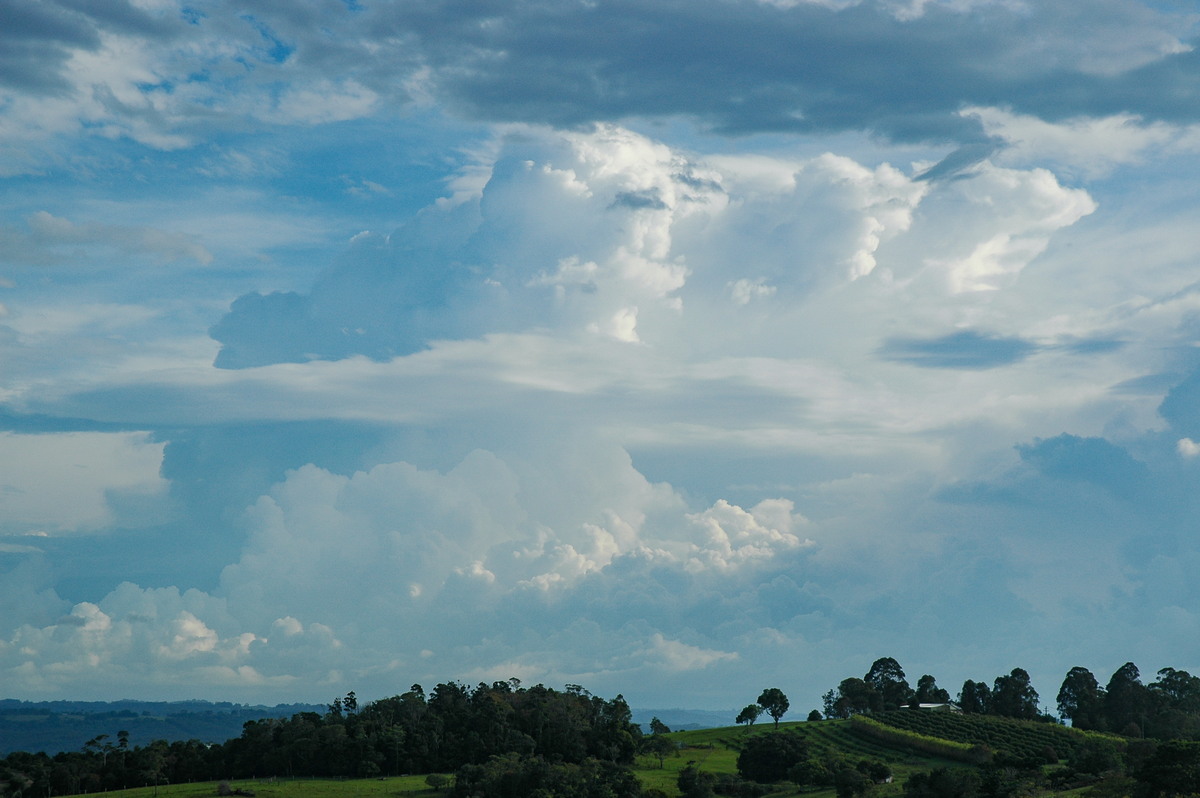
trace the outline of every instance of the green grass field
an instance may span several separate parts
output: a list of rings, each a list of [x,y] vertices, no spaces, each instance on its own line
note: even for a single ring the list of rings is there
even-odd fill
[[[354,780],[315,779],[277,780],[238,780],[228,782],[231,788],[255,793],[256,798],[343,798],[350,796],[368,798],[390,798],[394,796],[435,796],[440,794],[426,785],[424,775]],[[160,785],[157,789],[158,798],[216,798],[218,782],[188,784]],[[154,798],[156,793],[153,786],[106,792],[104,796],[112,798]]]

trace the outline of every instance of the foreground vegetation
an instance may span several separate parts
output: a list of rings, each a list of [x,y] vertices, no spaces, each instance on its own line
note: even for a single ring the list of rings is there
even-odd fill
[[[848,678],[826,696],[824,715],[814,710],[805,723],[781,722],[791,707],[781,689],[768,688],[736,717],[739,727],[673,733],[655,717],[647,735],[634,723],[624,698],[603,699],[574,684],[561,691],[542,686],[524,687],[516,680],[477,685],[440,684],[427,695],[418,684],[402,694],[360,707],[353,692],[335,700],[325,711],[247,722],[240,736],[217,745],[184,740],[131,747],[126,732],[88,739],[81,751],[54,755],[15,753],[0,761],[0,798],[36,798],[103,791],[132,796],[256,795],[260,798],[321,798],[327,795],[444,795],[454,798],[755,798],[805,795],[821,798],[1014,798],[1025,796],[1087,794],[1088,798],[1159,798],[1200,794],[1200,679],[1166,668],[1155,683],[1144,688],[1129,664],[1103,689],[1073,668],[1059,693],[1059,706],[1087,720],[1070,729],[1037,708],[1037,694],[1021,669],[996,679],[993,688],[967,681],[956,706],[928,675],[911,691],[897,662],[878,659],[864,679]],[[1125,722],[1130,707],[1140,708],[1139,724],[1125,723],[1123,735],[1100,731]],[[1186,738],[1148,738],[1145,731],[1186,731]],[[772,722],[754,727],[763,714]]]
[[[849,793],[877,798],[902,798],[909,780],[935,771],[977,771],[953,759],[930,755],[903,744],[880,742],[858,732],[851,721],[783,722],[777,727],[742,728],[734,727],[662,734],[672,743],[670,752],[662,756],[645,752],[637,754],[628,771],[637,778],[639,794],[646,796],[712,795],[721,785],[717,780],[708,785],[710,789],[688,792],[680,788],[681,775],[690,768],[726,780],[726,790],[739,779],[739,759],[750,741],[784,734],[804,742],[809,753],[819,761],[850,763],[852,767],[863,761],[884,763],[892,776],[891,783],[861,784]],[[271,778],[227,781],[229,792],[253,793],[258,798],[332,798],[337,795],[388,798],[395,796],[444,796],[460,794],[459,785],[448,784],[438,790],[429,785],[426,774],[409,776],[356,779]],[[211,798],[218,795],[219,782],[211,781],[202,783],[161,785],[114,791],[121,798]],[[836,798],[839,794],[838,784],[798,784],[786,779],[756,792],[732,793],[780,798],[803,795],[807,798]],[[535,794],[515,791],[494,793],[519,798]],[[1043,792],[1065,795],[1067,789],[1053,790],[1046,783]]]

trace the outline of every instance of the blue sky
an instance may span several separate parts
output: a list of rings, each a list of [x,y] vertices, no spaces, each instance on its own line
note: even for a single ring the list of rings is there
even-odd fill
[[[1048,707],[1069,667],[1199,668],[1200,292],[1200,16],[1191,2],[1004,0],[496,0],[492,2],[0,0],[0,674],[13,698],[328,700],[351,689],[368,699],[443,680],[572,683],[646,707],[736,708],[778,685],[806,712],[827,689],[885,655],[951,689],[1025,667]]]

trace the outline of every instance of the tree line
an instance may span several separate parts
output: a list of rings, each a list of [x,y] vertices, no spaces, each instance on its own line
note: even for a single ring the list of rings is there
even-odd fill
[[[854,715],[891,711],[910,706],[949,704],[952,699],[948,691],[938,686],[934,676],[925,674],[920,677],[914,690],[910,685],[900,664],[893,658],[885,657],[876,660],[864,676],[846,678],[822,697],[825,718],[845,718]],[[1054,717],[1043,713],[1039,707],[1039,695],[1032,685],[1028,671],[1015,667],[1010,673],[996,677],[990,687],[985,681],[965,680],[957,698],[957,707],[964,712],[998,715],[1023,719],[1055,721]]]
[[[1158,671],[1156,680],[1144,685],[1137,666],[1129,661],[1116,670],[1103,687],[1090,670],[1076,665],[1068,671],[1059,689],[1056,702],[1057,716],[1040,708],[1040,697],[1027,671],[1019,667],[994,678],[990,685],[985,681],[965,680],[953,703],[949,692],[938,686],[935,677],[926,673],[918,679],[915,689],[911,687],[901,666],[893,657],[878,658],[863,677],[849,677],[823,695],[824,717],[832,719],[883,712],[925,704],[953,704],[963,712],[1049,722],[1070,721],[1072,726],[1084,730],[1106,731],[1130,737],[1150,737],[1160,739],[1200,739],[1200,678],[1169,666]]]
[[[330,777],[361,778],[388,775],[454,772],[456,796],[488,796],[503,779],[513,779],[514,770],[495,763],[521,761],[526,780],[571,786],[580,796],[589,793],[580,784],[613,783],[620,788],[609,791],[618,798],[628,794],[629,770],[643,736],[622,696],[607,701],[574,684],[560,691],[540,685],[524,687],[514,679],[471,687],[455,682],[439,684],[428,694],[417,684],[402,694],[361,705],[353,691],[331,703],[325,712],[300,712],[289,718],[245,722],[241,735],[220,744],[157,741],[145,746],[129,746],[128,733],[118,732],[114,740],[104,734],[86,742],[79,751],[55,754],[16,752],[0,761],[0,794],[36,798],[169,783],[277,777]]]

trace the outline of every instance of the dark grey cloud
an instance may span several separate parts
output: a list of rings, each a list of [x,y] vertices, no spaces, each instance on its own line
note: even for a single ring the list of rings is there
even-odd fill
[[[993,368],[1019,362],[1037,351],[1037,346],[1023,339],[1011,337],[991,336],[972,331],[964,331],[928,339],[894,338],[885,343],[880,352],[885,359],[928,368],[967,369],[975,370]]]
[[[94,27],[88,24],[86,18],[68,11],[52,3],[34,4],[17,0],[0,0],[0,85],[27,91],[48,92],[65,88],[66,84],[60,74],[61,67],[69,57],[72,49],[93,49],[99,45],[99,37]]]
[[[68,88],[61,71],[74,50],[96,50],[101,44],[101,30],[144,36],[170,37],[177,28],[176,20],[154,16],[124,0],[45,0],[36,4],[23,0],[0,0],[0,86],[36,93],[52,93]]]
[[[917,19],[899,20],[885,4],[870,0],[840,11],[807,2],[785,9],[754,1],[699,0],[560,2],[434,0],[424,3],[380,3],[359,7],[332,0],[216,3],[170,15],[153,15],[122,0],[59,0],[37,4],[0,0],[0,85],[39,94],[64,89],[63,67],[73,50],[98,48],[101,32],[112,31],[161,42],[184,36],[230,44],[237,55],[230,58],[228,47],[162,50],[163,72],[174,79],[303,86],[307,83],[351,78],[398,108],[409,102],[412,86],[441,106],[473,120],[531,122],[570,127],[605,120],[681,116],[721,133],[866,131],[898,141],[951,141],[970,146],[930,172],[932,178],[981,156],[989,144],[977,120],[958,113],[969,106],[998,106],[1050,120],[1127,112],[1177,122],[1200,121],[1200,55],[1185,46],[1195,37],[1195,23],[1182,14],[1172,16],[1131,0],[1096,0],[1085,7],[1053,2],[1028,3],[1019,11],[997,2],[960,13],[932,3]],[[211,122],[211,106],[175,107],[178,117]]]
[[[619,0],[590,3],[466,3],[449,1],[392,9],[375,17],[376,36],[403,34],[414,42],[430,66],[442,100],[473,117],[573,125],[604,118],[687,114],[722,132],[868,130],[897,139],[981,140],[976,126],[956,113],[969,105],[997,105],[1046,118],[1125,112],[1172,120],[1196,119],[1200,111],[1200,74],[1194,53],[1159,54],[1188,24],[1154,13],[1138,3],[1111,1],[1088,8],[1089,28],[1080,28],[1078,15],[1044,3],[1022,12],[989,5],[965,15],[932,5],[922,17],[902,22],[875,3],[864,3],[839,12],[804,2],[786,10],[759,3],[662,2],[650,4]]]
[[[661,198],[657,190],[652,190],[622,192],[618,193],[611,207],[622,207],[632,209],[645,209],[664,210],[668,207]]]
[[[1159,414],[1170,423],[1172,429],[1179,434],[1194,438],[1200,438],[1200,369],[1197,369],[1167,392],[1159,408]]]
[[[101,25],[118,32],[148,36],[159,36],[170,35],[179,30],[174,16],[160,16],[154,15],[126,0],[58,0],[59,5],[83,16],[90,24]]]
[[[1038,439],[1033,443],[1016,447],[1022,461],[1035,467],[1040,473],[1054,478],[1092,483],[1120,496],[1130,496],[1137,493],[1148,484],[1150,473],[1148,467],[1136,459],[1125,449],[1102,438],[1077,436],[1064,433],[1051,439]]]
[[[991,156],[1000,146],[999,142],[989,141],[968,144],[953,151],[936,164],[915,176],[917,181],[933,181],[949,179],[958,175]]]

